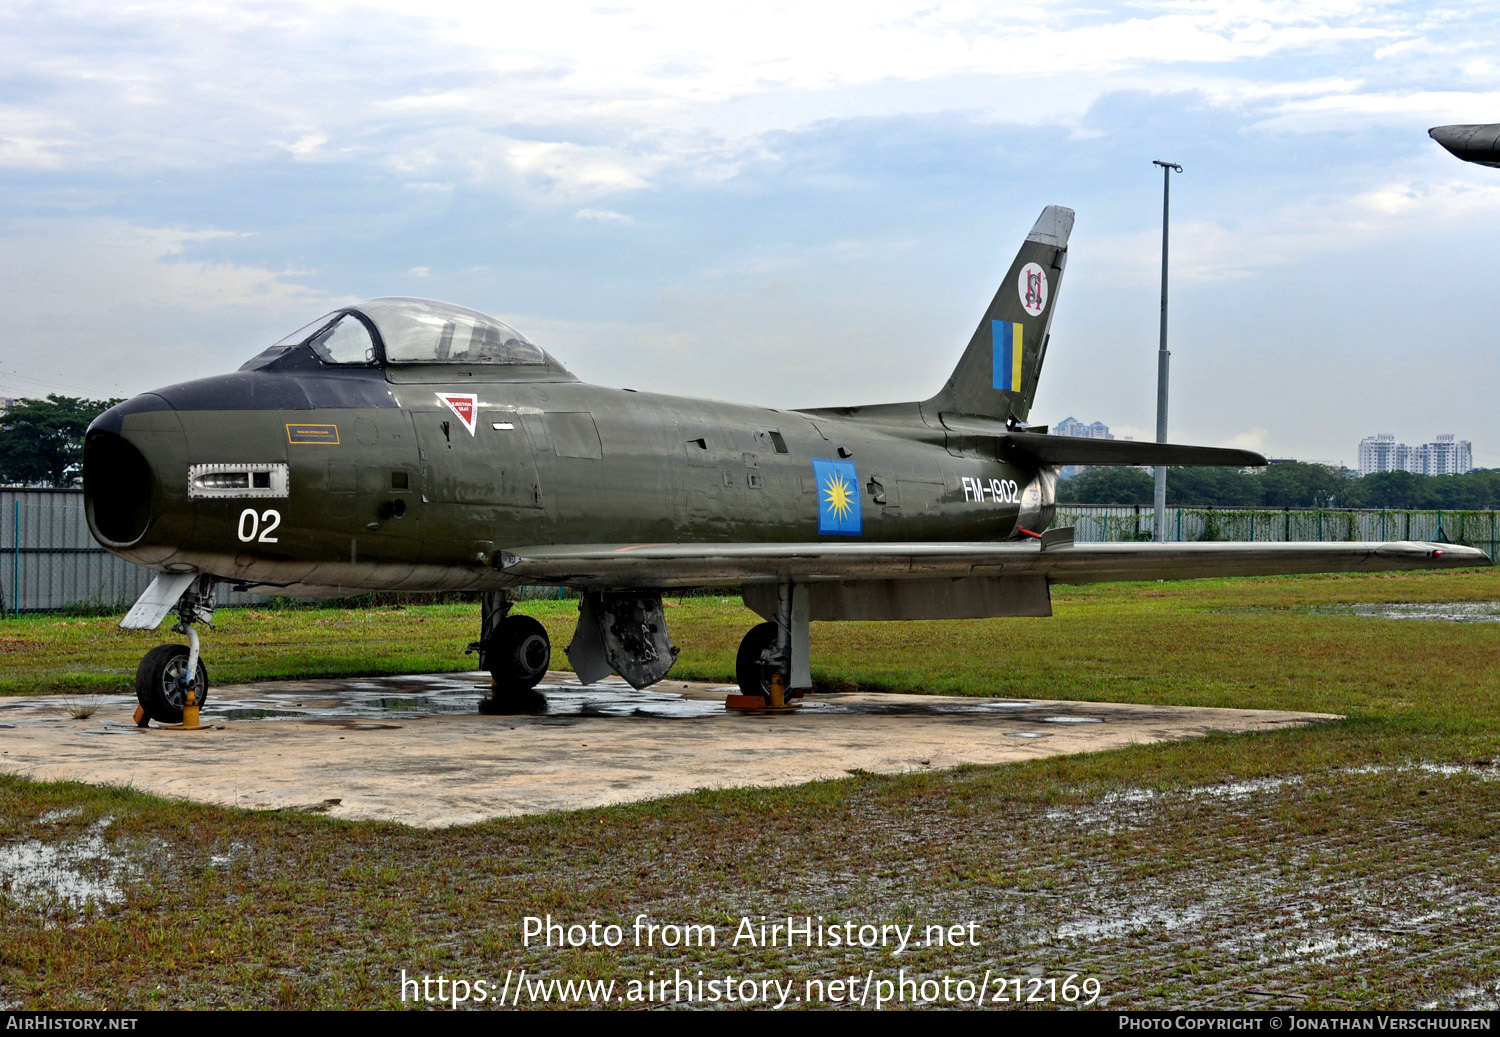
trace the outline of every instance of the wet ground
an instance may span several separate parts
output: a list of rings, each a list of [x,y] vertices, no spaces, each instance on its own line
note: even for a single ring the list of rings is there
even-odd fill
[[[854,771],[899,773],[1003,762],[1229,731],[1263,730],[1333,718],[1307,713],[860,693],[809,697],[793,715],[737,715],[724,710],[728,687],[668,681],[638,692],[616,678],[582,688],[571,674],[557,673],[505,715],[478,715],[479,701],[488,694],[488,676],[474,673],[282,682],[212,688],[202,719],[208,730],[189,732],[136,728],[130,719],[136,703],[126,696],[0,698],[0,770],[32,778],[132,785],[155,793],[248,808],[314,810],[348,818],[387,819],[426,827],[465,823],[493,817],[603,805],[715,787],[784,785],[838,777]]]
[[[1396,603],[1363,603],[1315,610],[1321,613],[1346,615],[1350,614],[1387,619],[1409,619],[1466,623],[1483,622],[1500,622],[1500,602],[1484,602]]]
[[[1477,623],[1500,622],[1500,601],[1461,601],[1455,602],[1394,603],[1384,602],[1310,606],[1295,610],[1305,614],[1335,616],[1356,616],[1381,619],[1412,620],[1458,623]],[[1264,606],[1244,606],[1216,610],[1228,613],[1274,613],[1281,609]]]

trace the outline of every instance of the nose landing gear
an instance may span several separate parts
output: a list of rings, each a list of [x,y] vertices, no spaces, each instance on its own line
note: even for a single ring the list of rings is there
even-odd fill
[[[167,725],[183,724],[186,716],[188,728],[196,726],[197,709],[207,700],[209,687],[206,669],[200,657],[199,639],[192,623],[202,622],[211,627],[215,608],[214,577],[206,575],[169,576],[164,574],[154,581],[122,625],[131,628],[154,629],[172,607],[170,594],[174,588],[181,590],[176,602],[178,622],[170,629],[189,638],[189,645],[162,644],[147,652],[137,669],[135,688],[140,708],[136,712],[136,723],[144,728],[151,719]]]

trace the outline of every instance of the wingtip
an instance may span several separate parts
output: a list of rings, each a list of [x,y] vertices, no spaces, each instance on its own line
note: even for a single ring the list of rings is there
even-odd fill
[[[1390,558],[1413,559],[1428,559],[1444,567],[1485,567],[1493,564],[1489,555],[1481,549],[1459,544],[1415,541],[1394,541],[1380,544],[1376,549],[1376,555]]]

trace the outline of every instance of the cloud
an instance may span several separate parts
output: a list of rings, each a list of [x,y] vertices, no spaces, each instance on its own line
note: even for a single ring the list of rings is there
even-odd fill
[[[1254,427],[1231,436],[1228,440],[1222,441],[1219,445],[1227,448],[1248,450],[1264,454],[1269,447],[1271,440],[1269,430],[1263,427]]]
[[[7,393],[35,395],[35,385],[62,384],[100,396],[124,395],[234,367],[276,337],[276,329],[291,330],[344,301],[294,281],[295,273],[237,264],[199,262],[187,256],[194,245],[232,236],[221,230],[138,226],[119,220],[90,220],[8,228],[0,238],[0,307],[8,315],[0,334],[0,384],[7,384]]]
[[[636,221],[631,217],[611,210],[590,208],[583,208],[574,213],[574,218],[580,220],[629,225],[635,225]]]
[[[14,105],[0,105],[0,168],[43,169],[59,168],[65,163],[61,150],[69,144],[69,138],[58,134],[63,125],[45,110]]]
[[[1299,200],[1276,209],[1222,221],[1174,220],[1171,229],[1170,256],[1172,283],[1207,283],[1250,278],[1266,268],[1299,263],[1317,255],[1368,250],[1388,241],[1427,234],[1455,234],[1479,219],[1500,217],[1500,184],[1483,184],[1457,179],[1434,180],[1417,177],[1384,181],[1349,197]],[[1160,228],[1101,237],[1090,243],[1089,263],[1094,276],[1110,283],[1140,287],[1160,282]]]
[[[1392,69],[1434,53],[1433,35],[1460,37],[1479,13],[1449,13],[1451,22],[1379,2],[1225,0],[1074,6],[1046,0],[1025,6],[877,2],[740,7],[665,0],[616,9],[585,3],[485,6],[462,0],[343,3],[286,2],[264,7],[174,4],[144,0],[126,7],[92,2],[26,7],[7,16],[0,55],[14,81],[48,101],[0,115],[0,162],[148,169],[214,167],[272,153],[324,158],[333,139],[349,161],[381,163],[403,175],[430,180],[433,168],[459,167],[471,178],[514,185],[543,199],[593,197],[639,190],[668,170],[732,176],[732,156],[766,134],[879,111],[959,111],[992,121],[1076,120],[1104,91],[1160,87],[1166,76],[1241,105],[1302,77],[1300,64],[1348,67],[1348,59]],[[1362,95],[1347,86],[1313,84],[1278,116],[1295,122],[1319,111],[1351,111]],[[1300,59],[1296,73],[1280,74],[1269,63],[1288,54]]]
[[[533,141],[509,141],[503,148],[503,161],[523,178],[549,192],[567,196],[588,195],[640,189],[647,185],[639,163],[615,149],[597,148],[569,143]]]
[[[296,158],[305,158],[318,154],[329,139],[326,134],[318,133],[308,133],[294,141],[279,144]]]
[[[1335,89],[1312,96],[1289,100],[1274,107],[1273,113],[1256,124],[1256,129],[1305,133],[1318,133],[1384,125],[1410,126],[1414,123],[1432,125],[1460,122],[1491,122],[1500,110],[1500,91],[1363,91]]]

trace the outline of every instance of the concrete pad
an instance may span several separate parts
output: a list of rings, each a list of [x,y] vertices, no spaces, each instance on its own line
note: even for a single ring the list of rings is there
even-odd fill
[[[1258,731],[1339,718],[1324,714],[1036,700],[1007,700],[862,693],[812,696],[798,713],[774,716],[728,714],[722,706],[728,687],[667,681],[641,693],[614,679],[583,689],[570,674],[555,673],[510,716],[478,715],[489,676],[475,673],[408,677],[280,682],[212,688],[203,718],[212,729],[190,733],[132,726],[134,699],[123,696],[0,698],[0,771],[30,778],[126,785],[162,795],[243,808],[316,810],[343,818],[388,820],[431,828],[497,817],[613,804],[717,787],[788,785],[864,772],[902,773],[998,763],[1226,732]],[[84,702],[100,707],[90,718],[74,719],[68,712]]]

